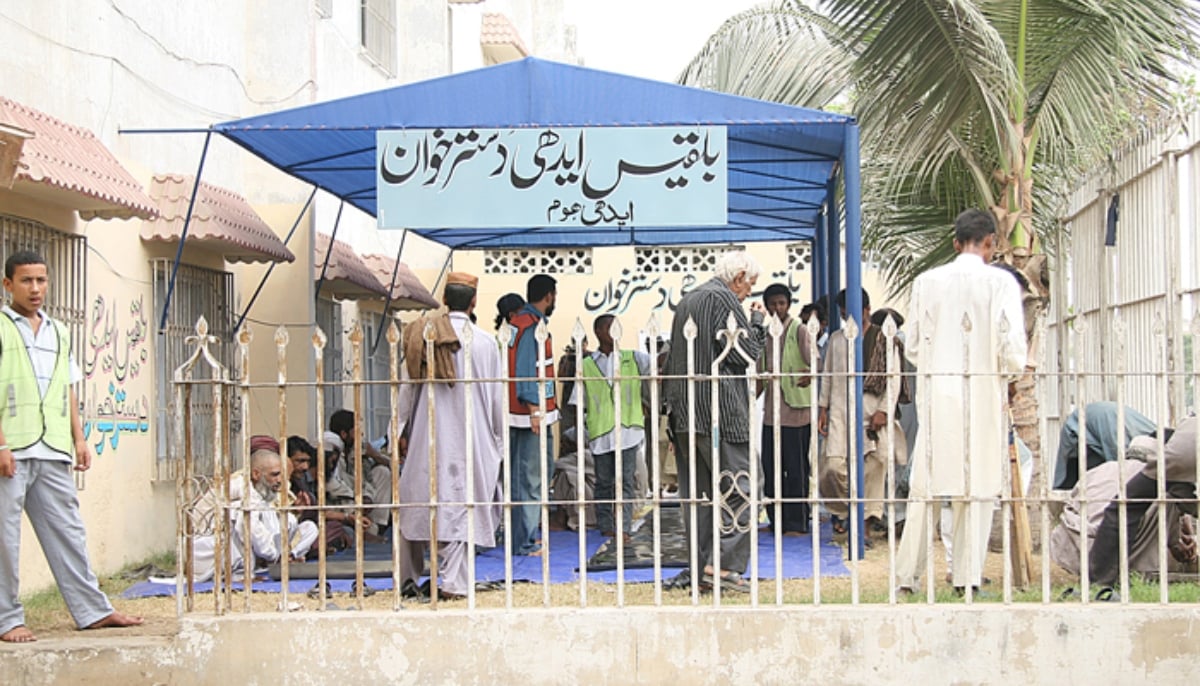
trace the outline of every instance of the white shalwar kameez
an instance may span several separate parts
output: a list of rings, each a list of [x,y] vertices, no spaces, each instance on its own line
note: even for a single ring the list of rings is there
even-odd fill
[[[980,585],[995,497],[1000,496],[1007,463],[1007,421],[1005,417],[1007,383],[1023,371],[1026,360],[1025,327],[1018,283],[1010,273],[985,264],[979,256],[963,252],[950,264],[930,270],[917,277],[912,289],[907,352],[916,367],[917,396],[928,409],[920,411],[920,425],[912,458],[907,522],[897,554],[897,574],[899,586],[915,590],[925,569],[929,531],[926,510],[928,498],[973,498],[969,506],[961,501],[952,502],[955,551],[952,573],[954,586]],[[969,373],[969,390],[964,394],[964,373]],[[1007,333],[1001,334],[1000,320],[1007,319]]]
[[[287,513],[289,546],[282,541],[279,512],[273,504],[265,501],[256,489],[249,488],[249,506],[251,549],[256,560],[272,563],[280,560],[282,551],[290,548],[290,554],[294,557],[302,557],[313,545],[320,534],[316,523],[309,521],[298,522],[295,514]],[[232,518],[232,528],[230,532],[232,570],[235,575],[243,570],[243,555],[246,531],[244,521],[245,512],[242,508],[242,475],[234,475],[231,479],[230,491]],[[209,581],[214,575],[215,537],[209,534],[196,537],[193,547],[193,577],[196,582]]]
[[[445,503],[437,509],[437,537],[443,590],[464,596],[467,592],[468,509],[461,504],[473,500],[474,528],[471,544],[493,548],[499,517],[497,486],[504,445],[503,400],[504,384],[496,381],[468,382],[459,381],[452,386],[437,381],[432,385],[435,415],[431,428],[428,409],[430,385],[426,384],[404,384],[398,408],[403,422],[412,421],[407,454],[399,485],[401,507],[398,519],[402,545],[412,549],[402,553],[402,577],[414,580],[421,575],[421,552],[430,539],[430,508],[410,506],[430,502],[430,445],[436,445],[438,502]],[[471,323],[466,313],[452,312],[448,315],[461,342],[465,328],[472,327],[470,374],[466,373],[466,344],[453,355],[458,378],[501,379],[506,372],[496,340],[490,334]],[[467,488],[466,467],[468,440],[471,444],[473,463],[473,488]],[[471,432],[468,436],[466,394],[471,393]]]

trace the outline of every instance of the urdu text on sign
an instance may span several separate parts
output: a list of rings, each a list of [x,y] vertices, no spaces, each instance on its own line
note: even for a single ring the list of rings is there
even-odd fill
[[[377,200],[379,228],[460,228],[726,226],[727,222],[726,128],[721,126],[674,126],[670,127],[635,127],[511,129],[435,129],[381,130],[377,132]]]

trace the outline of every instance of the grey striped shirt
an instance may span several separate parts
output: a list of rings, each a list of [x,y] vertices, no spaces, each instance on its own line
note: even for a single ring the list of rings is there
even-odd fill
[[[685,295],[677,305],[672,325],[671,352],[665,365],[664,376],[687,376],[687,343],[683,328],[690,317],[698,327],[695,342],[695,368],[698,379],[695,383],[695,408],[696,434],[712,435],[711,382],[707,380],[713,361],[726,347],[726,339],[717,335],[725,329],[729,315],[733,313],[738,327],[748,334],[738,344],[755,361],[760,356],[766,336],[762,314],[754,311],[749,319],[736,295],[722,280],[714,278]],[[749,396],[745,375],[749,363],[735,349],[722,362],[718,372],[721,378],[718,395],[720,440],[733,443],[746,443],[750,441]],[[688,432],[688,382],[682,378],[671,378],[664,381],[664,398],[670,404],[673,429],[677,432]]]

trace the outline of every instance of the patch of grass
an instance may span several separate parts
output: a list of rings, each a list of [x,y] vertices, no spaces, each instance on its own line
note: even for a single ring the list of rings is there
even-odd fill
[[[45,628],[74,628],[74,623],[56,585],[22,595],[21,601],[25,610],[27,626]],[[165,571],[175,570],[175,551],[165,551],[156,553],[145,559],[127,564],[119,570],[111,574],[97,576],[102,591],[111,597],[116,597],[132,585],[145,577],[134,573],[151,565]]]

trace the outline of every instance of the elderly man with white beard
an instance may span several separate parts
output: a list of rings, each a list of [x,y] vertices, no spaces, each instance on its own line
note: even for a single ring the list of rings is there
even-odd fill
[[[230,478],[230,506],[232,517],[230,540],[232,567],[235,573],[244,569],[243,553],[246,531],[244,516],[249,514],[251,549],[256,562],[267,564],[279,561],[285,548],[281,533],[278,508],[283,484],[282,458],[271,450],[257,450],[251,454],[251,488],[245,493],[242,475],[236,474]],[[316,524],[310,521],[298,522],[294,514],[288,513],[288,546],[292,560],[302,560],[318,538],[319,532]],[[194,546],[193,576],[197,582],[207,581],[213,577],[215,536],[208,534],[197,537]],[[248,498],[248,514],[242,503],[242,498]]]

